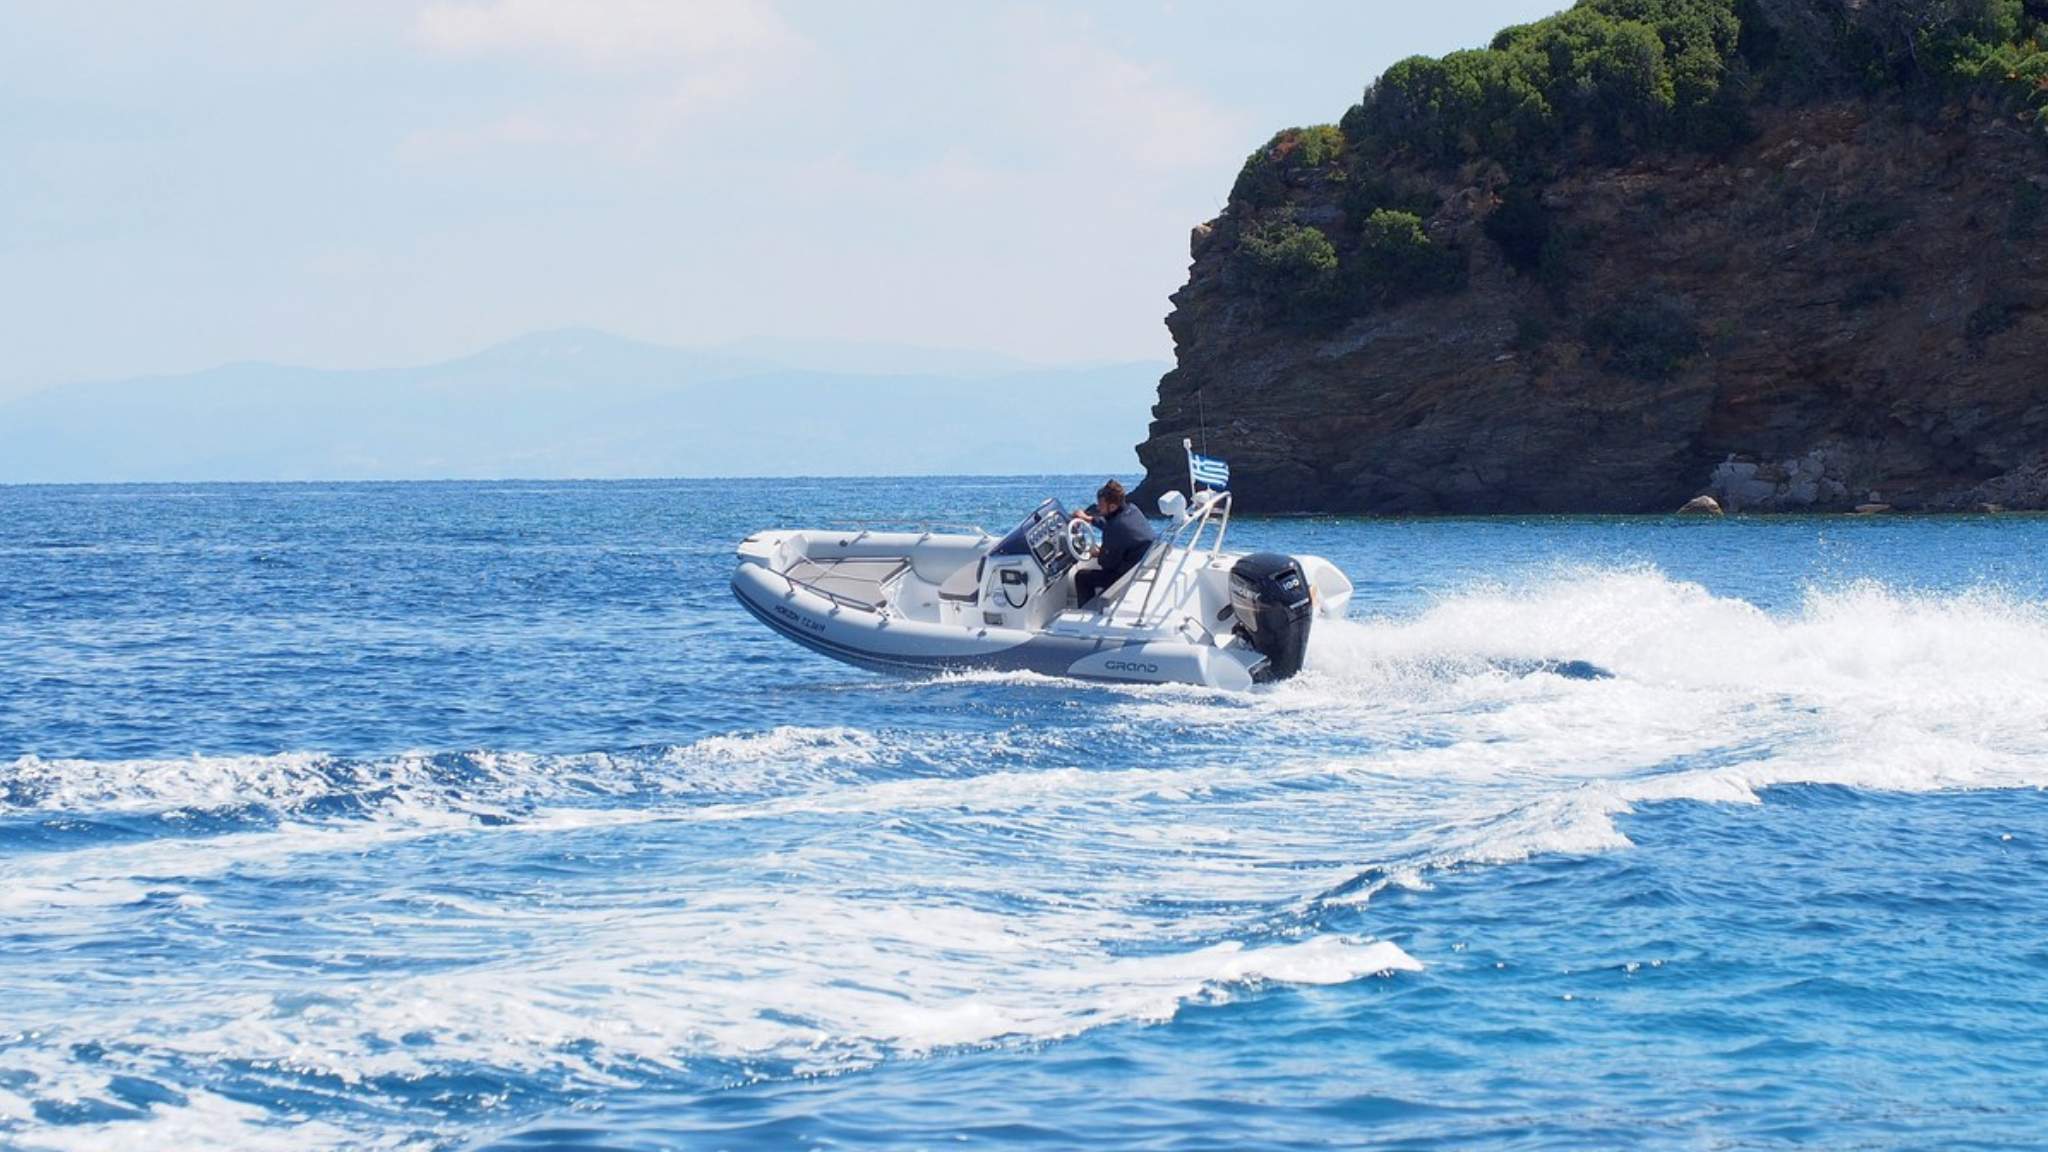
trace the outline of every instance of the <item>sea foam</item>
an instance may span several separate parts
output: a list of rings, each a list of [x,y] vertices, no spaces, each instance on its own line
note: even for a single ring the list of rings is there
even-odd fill
[[[2048,609],[1993,590],[1927,596],[1867,583],[1809,591],[1794,612],[1772,613],[1648,569],[1592,569],[1447,594],[1420,611],[1319,624],[1304,676],[1242,694],[997,677],[875,683],[874,693],[973,696],[996,720],[968,728],[784,724],[662,747],[560,755],[483,751],[342,758],[313,753],[104,761],[21,758],[0,767],[0,820],[52,829],[57,846],[10,860],[0,928],[52,946],[119,933],[177,948],[226,950],[242,965],[231,1004],[205,972],[168,969],[100,981],[92,998],[21,1023],[38,1034],[0,1058],[33,1074],[0,1090],[0,1116],[27,1117],[38,1100],[104,1098],[113,1075],[206,1083],[255,1067],[287,1083],[374,1086],[463,1073],[591,1090],[738,1066],[757,1074],[825,1074],[961,1048],[1050,1040],[1106,1025],[1147,1023],[1257,987],[1341,983],[1431,963],[1391,943],[1369,900],[1391,886],[1426,887],[1440,871],[1627,848],[1626,813],[1666,802],[1755,803],[1773,787],[1815,783],[1894,791],[2042,787],[2048,777]],[[25,1147],[89,1146],[111,1133],[256,1145],[277,1131],[201,1086],[149,1118],[42,1130]],[[308,939],[275,945],[232,895],[283,886],[309,905]],[[105,843],[67,823],[118,817],[137,838]],[[111,1036],[123,1043],[89,1068],[60,1053]],[[506,857],[543,862],[530,874],[501,875]],[[307,950],[327,958],[318,969],[281,962]],[[1085,692],[1086,712],[1043,714]],[[360,1142],[329,1131],[306,1144]]]

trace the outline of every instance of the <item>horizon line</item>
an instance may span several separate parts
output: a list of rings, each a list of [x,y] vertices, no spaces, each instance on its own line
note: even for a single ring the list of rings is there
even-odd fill
[[[43,481],[0,481],[0,489],[165,488],[171,487],[338,486],[459,485],[574,485],[695,483],[788,480],[826,481],[932,480],[943,479],[976,480],[1017,480],[1127,475],[1144,472],[1142,468],[1128,471],[963,473],[956,472],[828,474],[824,473],[707,475],[699,476],[597,477],[387,478],[89,480]]]

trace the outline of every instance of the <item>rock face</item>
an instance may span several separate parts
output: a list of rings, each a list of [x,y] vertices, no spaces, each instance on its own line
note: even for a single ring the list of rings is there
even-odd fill
[[[1485,224],[1507,201],[1508,178],[1496,165],[1390,173],[1427,186],[1437,207],[1425,224],[1430,241],[1463,262],[1463,286],[1304,324],[1275,318],[1233,273],[1232,253],[1257,222],[1240,202],[1194,231],[1189,282],[1171,298],[1177,366],[1163,377],[1141,459],[1147,470],[1141,501],[1186,484],[1181,438],[1194,437],[1230,462],[1243,510],[1366,513],[1666,512],[1705,490],[1731,511],[1846,510],[1879,500],[1898,509],[2048,508],[2048,157],[2037,133],[1987,110],[1956,106],[1939,115],[1846,98],[1756,111],[1752,138],[1720,157],[1675,151],[1639,157],[1619,167],[1571,166],[1546,176],[1539,193],[1550,246],[1541,269],[1514,262]],[[1348,226],[1343,180],[1309,168],[1287,176],[1285,217],[1339,233]]]

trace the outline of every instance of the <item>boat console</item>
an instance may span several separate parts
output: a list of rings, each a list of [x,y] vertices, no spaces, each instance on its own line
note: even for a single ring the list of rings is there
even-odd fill
[[[987,626],[1038,630],[1069,605],[1068,575],[1089,549],[1085,523],[1077,531],[1064,507],[1057,499],[1047,499],[990,550],[982,567],[978,612],[979,622]]]
[[[991,557],[1028,556],[1033,558],[1047,583],[1056,581],[1075,565],[1077,557],[1068,537],[1069,516],[1060,501],[1054,498],[1043,502],[991,550]]]

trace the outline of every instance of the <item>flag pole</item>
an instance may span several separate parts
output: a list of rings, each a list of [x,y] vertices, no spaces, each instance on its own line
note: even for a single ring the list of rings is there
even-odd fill
[[[1188,495],[1191,502],[1196,492],[1194,456],[1192,449],[1192,439],[1184,437],[1183,444],[1189,476]]]

